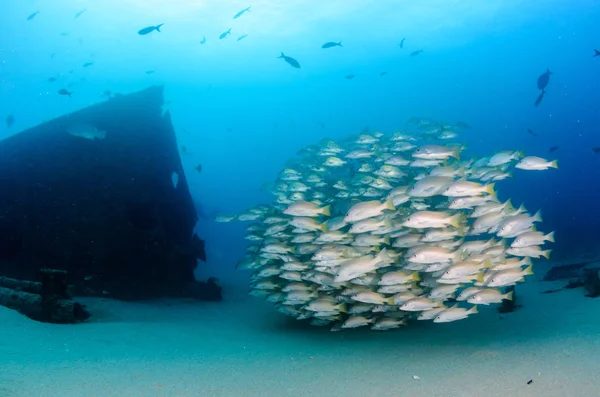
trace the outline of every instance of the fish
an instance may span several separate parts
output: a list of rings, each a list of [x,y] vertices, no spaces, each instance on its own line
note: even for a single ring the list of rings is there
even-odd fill
[[[146,69],[145,74],[149,75],[154,73],[156,71],[152,70],[147,70]]]
[[[241,10],[234,15],[233,18],[234,19],[236,19],[240,17],[247,12],[249,12],[251,8],[250,6],[246,8]]]
[[[202,39],[200,42],[200,44],[205,44],[206,42],[206,38],[204,35]]]
[[[387,75],[387,72],[383,71],[385,72],[381,72],[379,75],[379,76],[383,76]]]
[[[440,323],[451,322],[466,318],[470,315],[478,313],[477,306],[473,306],[472,308],[468,310],[463,308],[455,307],[450,308],[440,312],[439,312],[432,322],[436,323]]]
[[[400,42],[399,47],[402,48],[403,48],[404,44],[406,38],[402,38],[402,40]]]
[[[346,75],[345,78],[345,79],[349,80],[354,78],[356,76],[351,74],[350,75]]]
[[[422,53],[425,50],[419,49],[421,50],[417,50],[410,53],[409,56],[412,57],[416,56]]]
[[[528,127],[527,132],[532,135],[537,137],[539,135],[537,134],[530,129]]]
[[[219,35],[219,39],[224,39],[231,34],[232,27],[231,29],[230,27],[228,30],[224,32]]]
[[[527,156],[520,160],[515,166],[515,168],[525,170],[546,170],[550,168],[558,168],[558,160],[549,161],[545,159],[539,157],[533,156]]]
[[[165,24],[163,23],[160,24],[155,26],[150,26],[143,28],[138,31],[138,35],[146,35],[151,33],[154,31],[161,32],[160,28]]]
[[[237,38],[237,42],[238,41],[242,40],[248,36],[248,34],[244,34],[240,36]]]
[[[542,102],[546,92],[547,91],[543,90],[542,91],[538,96],[534,104],[537,108],[541,103]]]
[[[327,42],[321,46],[321,48],[326,49],[336,47],[342,47],[342,43],[341,41],[339,42]]]
[[[58,92],[59,95],[67,96],[71,97],[73,93],[74,92],[67,91],[69,90],[62,88],[64,89],[60,89]]]
[[[600,147],[594,147],[596,148],[592,148],[592,151],[596,154],[600,153]]]
[[[92,66],[95,63],[93,62],[87,62],[82,65],[85,68]]]
[[[98,130],[95,126],[89,124],[83,123],[74,123],[66,127],[67,133],[72,136],[89,140],[104,140],[106,137],[107,131]]]
[[[559,148],[559,146],[553,146],[549,148],[549,152],[552,152],[550,153],[557,151]]]
[[[199,173],[201,173],[202,169],[202,165],[200,164],[198,164],[195,168],[195,170]]]
[[[27,21],[31,21],[32,20],[38,15],[40,11],[35,11],[26,18]]]
[[[298,61],[292,57],[286,56],[282,51],[281,54],[278,58],[282,59],[286,62],[291,66],[295,68],[299,68],[301,67]]]
[[[537,85],[538,89],[544,91],[548,84],[549,83],[550,75],[553,74],[548,68],[544,73],[539,76],[537,80]]]
[[[76,19],[80,17],[82,14],[86,12],[86,9],[83,9],[81,10],[76,13],[74,18]]]
[[[5,121],[6,127],[9,128],[13,126],[15,122],[15,117],[11,114],[10,114],[6,117]]]
[[[57,78],[55,77],[51,77],[46,81],[50,82],[54,82],[57,81]]]
[[[594,49],[594,53],[595,52],[593,56],[594,57],[600,56],[600,50],[596,49]]]

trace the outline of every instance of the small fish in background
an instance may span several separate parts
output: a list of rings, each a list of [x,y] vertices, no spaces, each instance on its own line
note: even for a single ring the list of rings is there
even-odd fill
[[[379,75],[380,77],[383,76],[387,75],[387,72],[383,71],[385,72],[381,72]]]
[[[86,9],[82,9],[84,10],[81,10],[76,13],[74,18],[76,19],[80,17],[82,14],[86,12]]]
[[[537,137],[539,135],[537,134],[531,130],[532,129],[527,128],[527,132],[532,135]]]
[[[600,147],[596,147],[591,150],[596,154],[600,154]]]
[[[71,34],[68,32],[62,32],[61,31],[60,36],[65,37],[69,36]]]
[[[92,66],[95,63],[93,62],[87,62],[82,65],[85,68]]]
[[[58,92],[59,95],[67,96],[72,97],[70,96],[74,93],[69,91],[68,90],[63,88],[62,90],[61,88]]]
[[[149,75],[154,73],[156,71],[152,70],[148,70],[144,72],[146,73],[145,74]]]
[[[295,68],[299,68],[301,67],[298,61],[292,57],[286,56],[282,51],[281,54],[278,58],[278,59],[282,59],[290,65]]]
[[[51,77],[46,81],[53,83],[51,82],[56,82],[57,80],[57,78],[55,77]]]
[[[202,166],[203,165],[199,164],[195,167],[195,170],[199,173],[203,172],[202,171]]]
[[[237,41],[241,41],[242,40],[248,36],[248,34],[244,34],[240,36],[237,38]]]
[[[182,145],[181,148],[182,153],[186,154],[187,152],[187,147],[184,145]]]
[[[455,125],[460,128],[463,128],[468,129],[472,128],[468,123],[461,121],[460,121],[455,124]]]
[[[349,75],[346,75],[345,78],[346,79],[350,80],[354,78],[356,76],[352,74]]]
[[[550,153],[557,151],[559,148],[559,146],[552,146],[551,148],[550,146],[549,152],[552,152]]]
[[[342,43],[341,41],[339,42],[328,42],[324,44],[323,44],[321,48],[326,49],[336,47],[342,47]]]
[[[600,56],[600,50],[594,49],[595,53],[593,56],[594,57]]]
[[[422,53],[425,50],[420,49],[422,50],[418,50],[411,52],[409,56],[413,57],[418,55]]]
[[[112,93],[111,92],[110,90],[105,90],[104,92],[103,90],[102,96],[106,97],[110,97]]]
[[[76,137],[85,139],[90,140],[101,140],[105,139],[107,132],[105,131],[99,130],[94,126],[88,124],[82,123],[75,123],[65,128],[69,135]]]
[[[176,190],[178,185],[179,179],[179,174],[175,172],[173,172],[171,176],[172,185]]]
[[[541,103],[542,102],[546,92],[547,91],[543,90],[542,91],[537,98],[535,102],[535,106],[538,107]]]
[[[520,160],[515,166],[515,168],[525,170],[546,170],[550,168],[558,168],[558,160],[549,161],[545,159],[539,157],[533,156],[527,156]]]
[[[321,122],[317,123],[324,129],[326,128],[325,124]]]
[[[229,28],[228,30],[222,33],[219,37],[219,39],[223,39],[227,37],[227,36],[231,34],[231,32],[232,28]]]
[[[26,20],[29,21],[33,20],[39,13],[39,11],[35,11],[35,12],[29,15]]]
[[[160,29],[164,24],[165,23],[161,23],[161,24],[154,26],[149,26],[142,29],[138,31],[138,35],[146,35],[154,31],[161,32]]]
[[[233,19],[236,19],[240,17],[247,12],[249,12],[251,8],[252,7],[248,7],[236,13],[233,17]]]
[[[399,46],[401,49],[403,48],[404,44],[406,38],[403,38],[400,43]]]
[[[15,117],[11,114],[9,114],[6,118],[5,122],[8,129],[9,128],[15,123]]]
[[[538,89],[544,91],[548,84],[549,83],[550,75],[553,74],[548,68],[544,73],[539,76],[537,80],[537,85]]]
[[[56,54],[57,53],[52,53],[50,56],[51,59],[55,59],[54,58]]]
[[[206,38],[204,35],[202,39],[200,42],[200,44],[205,44],[206,42]]]

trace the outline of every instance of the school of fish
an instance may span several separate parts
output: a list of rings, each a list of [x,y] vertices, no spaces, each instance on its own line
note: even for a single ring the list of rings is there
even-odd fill
[[[558,167],[556,162],[514,151],[501,151],[489,157],[466,160],[461,158],[462,145],[446,143],[457,137],[464,125],[449,125],[426,119],[410,119],[406,131],[385,135],[381,132],[360,134],[338,142],[328,139],[299,151],[299,157],[280,173],[278,178],[269,189],[275,197],[273,205],[260,205],[236,216],[218,215],[216,220],[223,223],[235,220],[252,222],[247,229],[246,239],[250,241],[246,257],[238,263],[238,268],[252,270],[250,293],[274,303],[279,311],[316,326],[331,326],[333,331],[366,326],[374,330],[387,330],[404,326],[415,320],[428,320],[439,323],[456,321],[477,313],[477,307],[512,299],[512,292],[506,292],[504,288],[524,281],[526,276],[532,274],[532,259],[549,258],[550,250],[541,248],[545,243],[554,241],[554,234],[538,232],[541,214],[530,215],[523,206],[515,208],[510,201],[500,202],[494,189],[495,182],[511,177],[513,169],[537,171]]]

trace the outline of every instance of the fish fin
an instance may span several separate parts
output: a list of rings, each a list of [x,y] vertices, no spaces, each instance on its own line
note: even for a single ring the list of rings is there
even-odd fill
[[[511,199],[508,199],[505,203],[504,210],[508,210],[506,211],[511,212],[515,210],[515,209],[511,201]]]
[[[551,256],[552,249],[547,249],[549,250],[542,251],[542,255],[547,259],[550,259],[550,254]]]
[[[554,236],[555,232],[553,231],[551,232],[545,236],[545,240],[553,243],[555,242],[555,238]]]
[[[463,151],[464,146],[460,146],[452,150],[451,158],[452,157],[454,157],[456,159],[460,159],[460,153],[462,149]]]
[[[325,215],[326,216],[330,216],[330,205],[328,205],[322,208],[321,209],[321,214]]]
[[[496,193],[494,189],[495,185],[495,183],[492,183],[485,186],[484,191],[488,193],[488,194],[492,196],[496,196]]]
[[[386,303],[391,306],[395,305],[394,298],[392,297],[393,298],[389,298],[385,300],[385,304]]]
[[[475,314],[479,313],[477,307],[477,305],[476,305],[471,308],[471,309],[466,312],[468,314]]]
[[[418,282],[419,280],[420,282],[420,278],[418,270],[417,272],[416,270],[413,274],[412,272],[411,279]]]
[[[156,26],[155,25],[155,30],[159,32],[161,32],[160,29],[164,24],[165,23],[162,23],[160,24]]]
[[[343,313],[347,313],[347,305],[344,303],[338,305],[338,310]]]
[[[389,195],[385,202],[385,209],[392,210],[392,211],[396,210],[396,209],[393,203],[393,198],[390,196]]]
[[[523,150],[520,150],[516,152],[515,151],[516,159],[521,159],[521,158],[525,157],[525,154]]]
[[[460,304],[456,303],[448,308],[452,309],[453,308],[457,308],[459,305]]]
[[[283,52],[281,52],[281,55],[277,58],[285,58],[285,56]]]
[[[513,300],[514,292],[512,291],[509,292],[503,295],[503,299],[509,300],[511,301]]]
[[[477,274],[476,281],[480,283],[484,283],[485,279],[484,278],[485,272],[482,271]]]
[[[383,238],[383,244],[388,245],[388,247],[391,243],[390,241],[390,237],[389,235],[385,235]]]
[[[324,233],[327,233],[328,228],[328,224],[326,223],[327,222],[323,223],[319,225],[319,229]]]
[[[548,67],[546,73],[549,74],[553,74],[549,69]]]
[[[541,215],[541,210],[538,210],[534,216],[533,219],[534,222],[543,222],[542,213]]]
[[[531,263],[524,271],[523,274],[526,275],[532,275],[534,274],[533,269],[533,267]]]
[[[338,44],[338,46],[342,47],[342,42],[341,40]]]
[[[559,168],[558,165],[558,160],[553,160],[555,161],[551,161],[549,165],[552,168]]]
[[[489,268],[493,267],[493,265],[489,259],[487,259],[483,262],[482,267],[485,268]]]
[[[451,217],[450,224],[451,225],[454,227],[458,228],[464,223],[466,219],[466,215],[462,213],[459,213]]]

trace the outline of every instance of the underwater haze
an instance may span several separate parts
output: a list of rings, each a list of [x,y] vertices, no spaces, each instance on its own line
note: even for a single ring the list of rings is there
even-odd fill
[[[207,263],[200,263],[196,271],[199,280],[216,275],[224,286],[224,296],[239,305],[247,299],[249,273],[235,269],[250,244],[245,238],[247,224],[214,222],[215,214],[239,214],[260,204],[273,204],[274,197],[264,183],[273,182],[301,149],[328,139],[339,141],[362,132],[391,134],[406,129],[410,119],[434,120],[451,125],[467,125],[455,140],[464,146],[462,158],[478,158],[511,149],[558,162],[559,168],[537,173],[515,168],[512,177],[497,182],[495,188],[501,201],[511,200],[515,208],[523,204],[531,215],[540,210],[545,232],[555,231],[551,263],[572,263],[600,256],[600,0],[529,0],[323,0],[0,0],[0,140],[46,121],[108,99],[156,85],[165,86],[165,109],[171,112],[187,182],[200,216],[195,231],[206,241]],[[389,346],[405,347],[413,359],[420,354],[416,346],[434,346],[426,360],[403,368],[413,396],[460,396],[501,395],[506,385],[501,378],[480,389],[455,381],[426,387],[425,369],[439,364],[445,380],[453,377],[436,354],[456,343],[447,356],[466,373],[487,360],[481,367],[509,366],[524,347],[531,355],[546,347],[542,342],[528,343],[525,336],[540,332],[547,343],[558,348],[549,355],[547,373],[561,374],[561,352],[572,334],[556,332],[562,342],[552,342],[556,318],[548,307],[569,310],[578,305],[559,300],[565,295],[550,295],[558,300],[550,306],[539,292],[550,287],[535,291],[506,334],[489,324],[490,312],[475,320],[488,335],[474,344],[482,350],[471,351],[468,320],[451,336],[438,336],[449,328],[430,327],[414,346],[387,336],[385,348],[362,334],[349,335],[344,348],[329,356],[321,371],[334,366],[340,383],[348,382],[344,374],[352,374],[345,359],[359,361],[372,352],[386,363],[387,380],[394,376],[393,365],[403,357]],[[358,392],[331,385],[300,393],[295,387],[279,388],[297,373],[291,370],[270,376],[289,361],[274,357],[262,374],[269,386],[261,389],[240,363],[228,381],[253,385],[246,389],[177,389],[171,394],[145,390],[147,395],[253,395],[369,395],[404,396],[373,381]],[[249,335],[238,337],[234,330],[249,324],[265,333],[257,344],[274,356],[293,350],[294,342],[280,340],[282,334],[267,330],[277,319],[257,327],[263,316],[278,315],[269,304],[241,317],[223,335],[241,350],[253,343]],[[546,388],[529,393],[523,388],[539,384],[536,366],[532,364],[518,381],[510,373],[512,395],[593,397],[591,390],[600,390],[600,383],[590,377],[578,393],[556,381]],[[560,315],[566,328],[597,332],[600,324],[586,322],[597,317],[598,301],[589,300],[573,317]],[[291,326],[283,330],[324,349],[340,340]],[[541,306],[544,318],[527,332],[519,325],[531,320],[525,309]],[[585,337],[571,357],[600,349],[594,338]],[[229,321],[237,310],[208,309],[209,318]],[[303,382],[312,382],[310,366],[293,364]],[[238,353],[232,346],[224,353],[210,350],[210,354],[228,361]],[[519,341],[503,353],[499,341],[509,335]],[[541,91],[536,81],[550,70],[548,85]],[[552,265],[544,260],[535,266],[542,276]],[[366,372],[375,379],[380,370],[374,365]],[[268,336],[282,343],[270,351]],[[162,338],[159,332],[147,345],[151,346]],[[331,380],[324,375],[317,381],[328,385]],[[307,347],[303,355],[319,356]],[[148,373],[160,374],[160,365]],[[209,338],[210,329],[200,333]],[[35,395],[13,393],[6,396]]]

